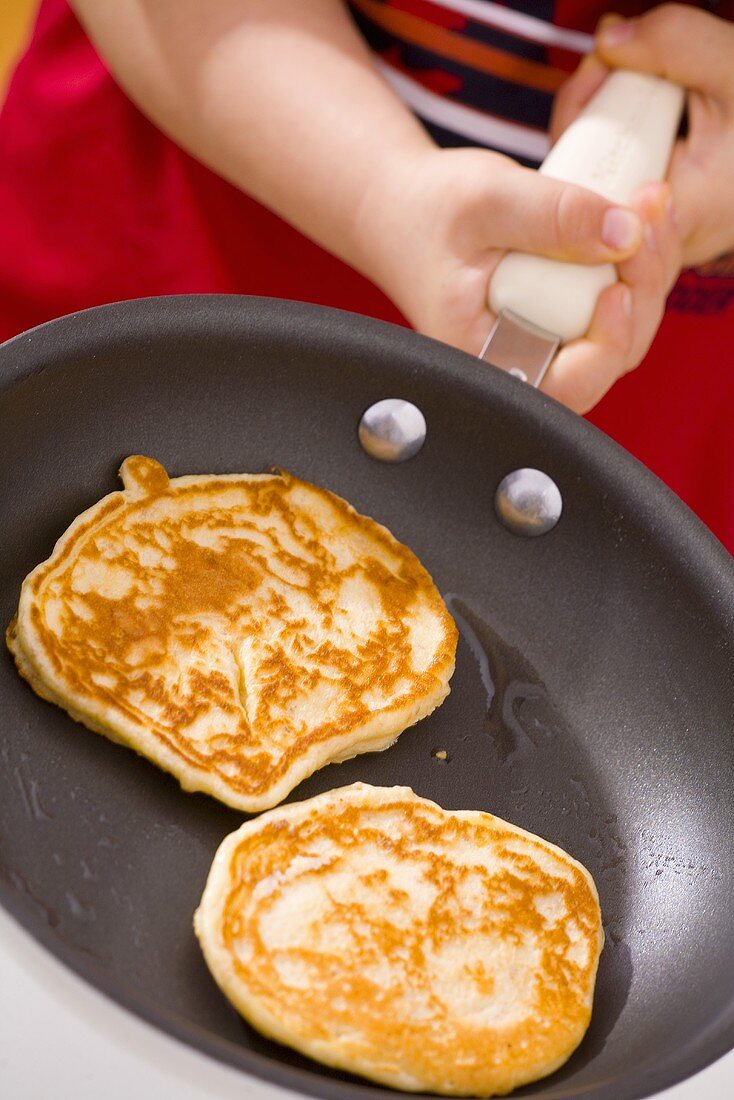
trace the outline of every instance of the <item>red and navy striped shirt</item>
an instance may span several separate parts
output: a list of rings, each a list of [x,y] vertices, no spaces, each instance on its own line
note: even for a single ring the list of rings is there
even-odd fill
[[[607,0],[513,0],[503,3],[482,0],[351,0],[351,7],[359,27],[376,54],[382,72],[404,100],[411,106],[440,146],[473,144],[490,147],[508,154],[526,164],[536,166],[548,150],[547,131],[553,97],[568,74],[593,44],[592,34],[601,16],[612,7]],[[621,1],[612,6],[619,14],[635,15],[656,5]],[[734,3],[699,4],[728,17],[734,17]]]
[[[602,16],[611,9],[629,18],[659,5],[633,0],[620,0],[612,5],[606,0],[507,0],[503,3],[481,0],[349,0],[355,20],[375,54],[379,68],[398,94],[414,111],[440,147],[478,145],[494,149],[534,168],[542,161],[549,147],[547,132],[554,95],[582,56],[593,47],[593,32]],[[727,256],[696,272],[685,272],[672,294],[669,304],[675,310],[700,314],[718,313],[734,305],[734,258]],[[712,1],[693,5],[734,21],[733,0]]]

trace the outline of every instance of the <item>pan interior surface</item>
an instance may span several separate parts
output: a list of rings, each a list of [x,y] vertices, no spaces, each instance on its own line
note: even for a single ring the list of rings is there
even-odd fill
[[[326,767],[293,791],[294,801],[352,781],[407,786],[448,808],[485,809],[563,847],[590,869],[599,889],[606,932],[591,1028],[569,1063],[551,1077],[513,1095],[624,1100],[648,1096],[703,1067],[734,1045],[734,919],[731,838],[734,834],[734,569],[731,558],[679,502],[626,454],[568,411],[468,356],[397,328],[331,310],[259,299],[192,297],[122,303],[52,322],[0,348],[0,602],[4,627],[15,612],[21,582],[78,513],[118,486],[116,471],[127,454],[144,453],[159,459],[171,473],[258,472],[277,465],[342,495],[409,545],[431,573],[461,629],[457,667],[448,701],[386,751]],[[215,850],[244,817],[203,795],[189,795],[150,763],[86,730],[32,693],[4,651],[0,660],[3,730],[0,745],[0,901],[58,957],[120,1002],[191,1044],[254,1075],[316,1097],[388,1097],[390,1091],[318,1065],[255,1034],[224,1000],[207,971],[190,924]],[[525,466],[545,471],[564,498],[561,522],[542,538],[520,538],[503,528],[493,510],[494,491],[505,474]],[[393,396],[414,402],[426,418],[427,442],[411,461],[388,465],[369,458],[358,445],[357,424],[369,405]]]

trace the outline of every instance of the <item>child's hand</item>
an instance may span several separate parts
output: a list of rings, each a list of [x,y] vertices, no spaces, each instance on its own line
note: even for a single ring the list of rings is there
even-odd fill
[[[596,44],[597,54],[587,58],[557,96],[552,131],[556,137],[565,129],[604,78],[608,66],[633,69],[665,76],[688,88],[688,133],[675,147],[668,175],[683,244],[683,263],[688,266],[710,261],[734,248],[734,48],[734,25],[710,14],[677,4],[665,4],[632,21],[608,16],[598,27]]]
[[[617,262],[621,281],[601,294],[588,336],[562,347],[544,380],[542,389],[579,412],[590,409],[619,377],[635,367],[644,356],[659,326],[668,292],[680,269],[679,236],[672,221],[667,185],[651,185],[636,196],[633,211],[621,209],[590,191],[543,177],[498,154],[472,149],[431,150],[397,164],[365,198],[359,213],[365,249],[378,259],[368,269],[419,331],[478,355],[493,321],[486,297],[492,272],[505,250],[515,249],[583,263]]]
[[[193,155],[376,282],[390,295],[417,329],[478,355],[492,322],[487,303],[489,279],[503,251],[515,249],[589,263],[617,262],[622,281],[602,294],[588,336],[563,348],[544,379],[543,388],[576,410],[587,410],[620,376],[640,362],[659,325],[666,293],[678,265],[677,235],[665,211],[666,187],[648,188],[634,203],[644,223],[591,192],[544,178],[499,155],[480,150],[440,150],[376,70],[372,58],[341,0],[220,0],[211,6],[195,0],[128,0],[114,4],[73,0],[74,7],[113,73],[149,117]]]

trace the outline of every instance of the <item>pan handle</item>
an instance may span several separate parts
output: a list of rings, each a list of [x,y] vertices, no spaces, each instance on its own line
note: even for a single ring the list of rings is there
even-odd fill
[[[612,73],[548,154],[539,171],[546,176],[585,187],[616,203],[627,205],[637,188],[665,177],[685,101],[683,88],[661,78],[620,69]],[[512,251],[500,262],[490,282],[489,303],[495,315],[506,309],[566,341],[582,336],[588,329],[599,293],[618,279],[615,267],[609,264],[591,266],[548,259]]]

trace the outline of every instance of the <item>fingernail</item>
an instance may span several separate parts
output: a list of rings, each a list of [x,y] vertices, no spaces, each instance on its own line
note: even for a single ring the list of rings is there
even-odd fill
[[[617,12],[605,12],[600,18],[597,24],[595,32],[597,36],[606,28],[610,27],[620,22],[624,21],[624,17]]]
[[[629,249],[639,240],[641,228],[640,221],[635,213],[627,209],[616,206],[607,210],[604,216],[602,226],[602,241],[611,249],[615,251],[625,251]]]
[[[634,33],[635,27],[633,20],[626,20],[614,24],[614,25],[601,29],[599,37],[601,43],[604,47],[613,48],[623,45],[630,40]]]

